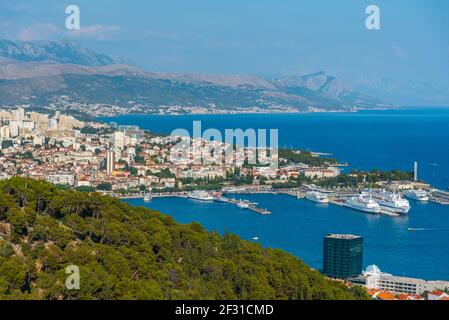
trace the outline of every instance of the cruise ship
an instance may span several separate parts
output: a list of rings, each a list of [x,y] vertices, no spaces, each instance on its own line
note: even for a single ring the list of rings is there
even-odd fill
[[[192,199],[204,201],[213,201],[214,199],[209,193],[205,191],[196,190],[191,192],[187,194],[187,197]]]
[[[427,192],[422,190],[408,190],[404,192],[404,196],[411,199],[424,202],[429,201],[429,196]]]
[[[327,195],[325,195],[320,192],[315,191],[311,191],[306,193],[305,198],[312,201],[320,203],[329,203],[329,199]]]
[[[380,205],[382,209],[403,215],[407,214],[410,210],[410,206],[409,201],[401,197],[401,195],[383,190],[380,191],[374,190],[369,191],[369,195],[371,195],[372,199],[376,201]]]
[[[354,197],[351,198],[344,203],[344,206],[357,210],[370,213],[380,213],[381,208],[380,205],[369,197],[365,195],[361,194],[360,196]]]

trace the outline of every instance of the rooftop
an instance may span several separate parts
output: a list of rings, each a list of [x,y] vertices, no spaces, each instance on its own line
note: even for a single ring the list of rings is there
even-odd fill
[[[362,236],[360,236],[349,234],[329,234],[325,237],[327,238],[340,239],[350,240],[355,239],[362,238]]]

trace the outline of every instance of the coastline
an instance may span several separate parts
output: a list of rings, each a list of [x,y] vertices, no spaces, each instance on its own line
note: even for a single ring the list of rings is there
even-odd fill
[[[334,114],[338,113],[345,114],[355,113],[363,111],[377,111],[400,110],[405,108],[403,107],[386,107],[384,108],[358,108],[351,110],[329,110],[323,109],[319,110],[307,111],[300,110],[288,112],[284,110],[282,111],[270,111],[250,112],[246,111],[238,112],[209,112],[201,113],[203,112],[181,113],[146,113],[136,112],[119,114],[109,115],[100,115],[98,116],[94,115],[90,115],[96,119],[107,118],[117,118],[123,116],[203,116],[236,115],[281,115],[322,114]]]

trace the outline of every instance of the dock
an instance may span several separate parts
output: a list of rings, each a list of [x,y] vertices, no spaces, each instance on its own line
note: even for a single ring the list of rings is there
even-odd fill
[[[249,206],[245,208],[241,208],[244,209],[249,210],[256,213],[264,215],[269,215],[272,213],[271,212],[265,209],[257,207],[257,203],[248,201],[249,200],[241,200],[230,198],[220,197],[216,197],[215,196],[214,201],[224,203],[232,204],[237,205],[242,202],[248,205]]]
[[[271,213],[271,212],[265,209],[259,208],[255,206],[250,206],[249,205],[248,210],[264,215],[270,215]]]

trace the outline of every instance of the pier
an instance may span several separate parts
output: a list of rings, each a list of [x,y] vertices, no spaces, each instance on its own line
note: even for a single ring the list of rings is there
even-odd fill
[[[271,212],[265,209],[257,207],[257,203],[252,202],[245,200],[240,200],[231,198],[219,197],[215,197],[214,200],[215,201],[219,202],[232,204],[237,205],[241,203],[242,203],[248,206],[245,207],[240,209],[244,209],[252,211],[259,214],[265,215],[269,215],[272,213]]]
[[[257,213],[264,215],[270,215],[271,213],[271,212],[265,209],[256,207],[257,206],[249,206],[248,209],[249,210],[254,212]]]

